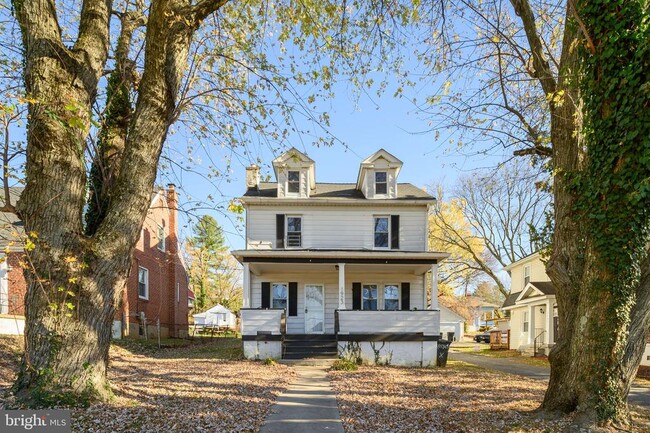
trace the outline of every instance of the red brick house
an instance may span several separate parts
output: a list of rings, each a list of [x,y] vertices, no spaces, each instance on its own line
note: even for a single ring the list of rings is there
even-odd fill
[[[147,336],[151,338],[155,337],[159,325],[161,337],[183,337],[187,335],[188,325],[188,277],[178,244],[177,221],[177,195],[174,185],[169,185],[167,190],[161,188],[152,194],[150,208],[145,219],[140,237],[135,250],[131,269],[121,303],[117,305],[113,326],[113,338]],[[0,217],[0,255],[7,258],[0,263],[0,334],[21,334],[23,330],[24,298],[26,287],[20,263],[23,255],[20,240],[23,236],[22,224],[15,215],[2,213]],[[16,189],[16,199],[22,190]]]

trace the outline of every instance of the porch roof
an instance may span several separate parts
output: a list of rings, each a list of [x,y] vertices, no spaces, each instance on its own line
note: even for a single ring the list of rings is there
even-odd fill
[[[310,250],[302,249],[280,250],[239,250],[230,252],[239,262],[250,264],[251,271],[257,275],[270,272],[335,272],[339,264],[343,263],[350,272],[369,271],[376,273],[406,272],[418,275],[423,274],[431,270],[431,266],[448,257],[448,253],[434,252],[426,252],[358,250]]]
[[[333,249],[329,250],[319,249],[276,249],[272,250],[268,249],[232,250],[232,255],[241,263],[321,263],[325,264],[330,263],[379,264],[407,264],[416,265],[435,264],[448,257],[450,253],[421,251],[370,250],[349,250]]]

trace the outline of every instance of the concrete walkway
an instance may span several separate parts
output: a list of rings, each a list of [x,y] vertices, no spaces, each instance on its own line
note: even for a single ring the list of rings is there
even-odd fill
[[[485,368],[536,379],[548,381],[550,376],[550,368],[546,367],[527,365],[508,358],[493,358],[485,356],[449,351],[449,358],[453,360],[461,361],[479,366]],[[639,405],[650,407],[650,387],[642,385],[633,384],[628,395],[628,403]]]
[[[322,432],[335,433],[344,433],[339,413],[335,395],[331,388],[327,373],[328,366],[312,366],[297,365],[293,367],[297,373],[297,378],[278,399],[261,429],[259,433],[318,433]]]

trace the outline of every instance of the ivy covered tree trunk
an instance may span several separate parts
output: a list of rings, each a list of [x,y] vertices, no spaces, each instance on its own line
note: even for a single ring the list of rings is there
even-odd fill
[[[650,264],[648,257],[650,226],[650,93],[649,71],[650,59],[647,7],[641,0],[622,3],[580,1],[568,22],[563,52],[570,52],[572,43],[578,62],[562,63],[573,67],[563,72],[565,77],[579,77],[570,87],[580,91],[581,99],[574,93],[568,101],[582,101],[574,116],[563,113],[562,119],[574,119],[577,127],[571,128],[557,120],[553,126],[555,223],[552,251],[546,268],[556,288],[560,323],[558,340],[550,355],[551,377],[542,408],[550,411],[577,412],[579,424],[590,426],[626,424],[629,420],[627,396],[641,358],[650,326]]]
[[[90,115],[109,50],[110,1],[87,0],[83,2],[76,44],[71,48],[63,45],[54,2],[46,0],[14,0],[14,7],[23,37],[25,64],[25,86],[29,101],[29,120],[27,138],[26,187],[17,207],[28,234],[26,270],[28,289],[26,300],[25,354],[13,389],[18,405],[34,407],[86,403],[111,396],[106,375],[114,307],[120,297],[115,293],[123,287],[131,262],[130,258],[148,208],[160,153],[170,124],[175,117],[176,99],[186,64],[191,37],[202,19],[226,2],[205,0],[193,6],[184,1],[152,1],[147,22],[144,70],[120,162],[110,166],[111,198],[89,235],[85,234],[82,215],[86,206],[87,174],[85,166],[86,142],[91,124]]]

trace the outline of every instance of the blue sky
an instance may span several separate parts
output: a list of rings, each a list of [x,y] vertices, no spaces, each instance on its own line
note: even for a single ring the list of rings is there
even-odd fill
[[[336,90],[336,99],[325,101],[322,106],[331,115],[330,132],[342,142],[331,147],[316,147],[310,145],[311,139],[302,140],[298,136],[289,144],[308,154],[316,163],[316,177],[318,182],[355,182],[360,162],[382,147],[402,160],[404,164],[398,180],[422,187],[440,182],[451,188],[457,177],[474,169],[494,166],[502,157],[498,155],[487,159],[483,157],[467,157],[452,150],[443,133],[439,141],[435,141],[433,133],[426,133],[428,122],[421,118],[412,103],[405,98],[399,99],[393,97],[390,88],[382,97],[363,95],[358,99],[353,97],[347,87],[341,83]],[[242,224],[237,224],[235,215],[222,211],[229,200],[240,196],[245,190],[245,166],[254,161],[254,156],[242,158],[232,165],[232,171],[227,178],[209,182],[189,173],[183,175],[182,186],[185,196],[190,195],[192,199],[205,200],[210,194],[214,201],[192,212],[195,216],[207,213],[213,215],[224,229],[229,246],[233,249],[244,248],[245,243]],[[219,165],[219,157],[222,162],[227,150],[212,149],[209,163],[207,158],[194,168],[205,173],[211,164]],[[267,148],[258,148],[258,155],[267,165],[276,156]],[[188,227],[184,227],[181,236],[190,235]],[[181,216],[187,225],[187,216]]]

